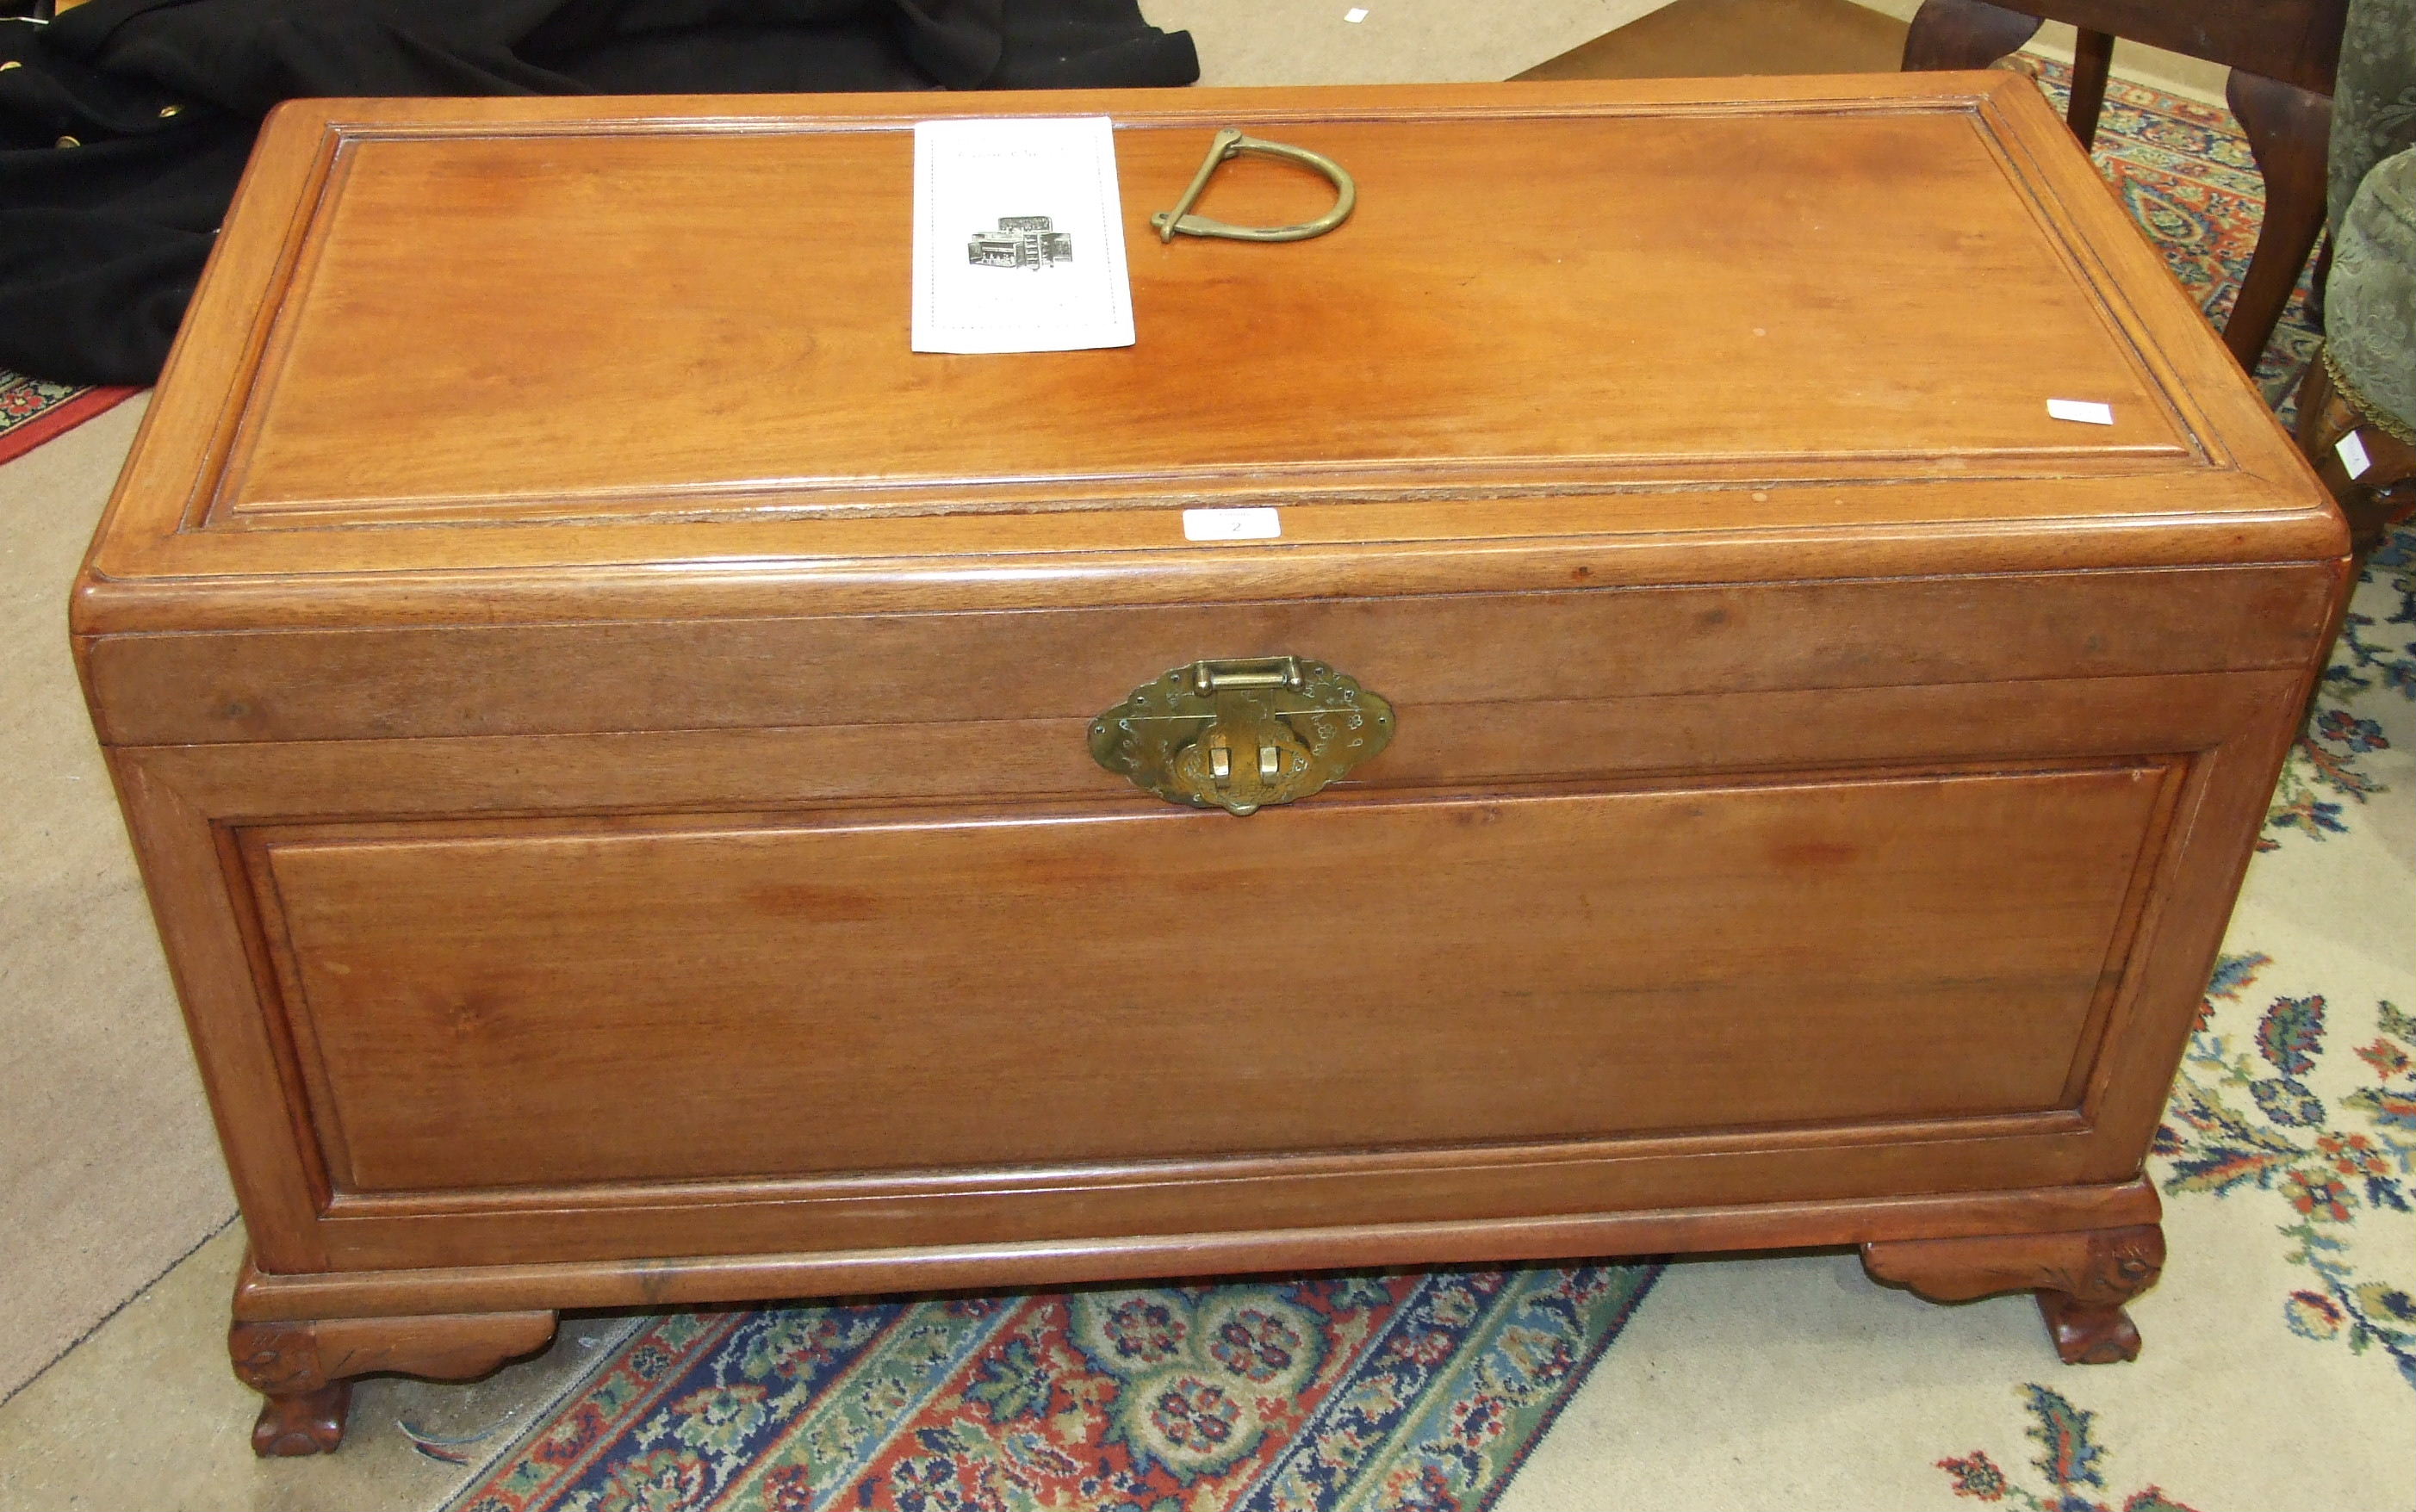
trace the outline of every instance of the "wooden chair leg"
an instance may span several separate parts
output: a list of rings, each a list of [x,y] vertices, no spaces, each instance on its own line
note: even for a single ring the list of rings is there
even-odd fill
[[[2258,240],[2225,330],[2225,342],[2244,370],[2254,373],[2325,221],[2326,167],[2333,103],[2327,97],[2257,74],[2233,69],[2227,92],[2233,112],[2241,122],[2264,181],[2266,204]]]
[[[2110,34],[2082,30],[2077,33],[2067,114],[2068,125],[2084,150],[2091,149],[2103,105],[2115,37]]]
[[[1979,0],[1924,0],[1908,34],[1901,67],[1909,72],[1981,68],[2019,49],[2040,27],[2042,19]]]

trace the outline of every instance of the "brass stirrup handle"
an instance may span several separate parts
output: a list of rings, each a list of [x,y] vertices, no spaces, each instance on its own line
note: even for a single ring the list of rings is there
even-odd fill
[[[1236,128],[1225,128],[1216,132],[1205,160],[1174,209],[1152,216],[1152,224],[1158,230],[1162,243],[1170,242],[1175,233],[1261,242],[1289,242],[1317,237],[1340,226],[1352,213],[1356,197],[1355,184],[1348,172],[1329,157],[1306,149],[1247,136]],[[1276,227],[1242,227],[1187,214],[1218,167],[1237,154],[1247,152],[1292,159],[1319,172],[1334,184],[1339,193],[1336,203],[1326,214],[1309,222]]]

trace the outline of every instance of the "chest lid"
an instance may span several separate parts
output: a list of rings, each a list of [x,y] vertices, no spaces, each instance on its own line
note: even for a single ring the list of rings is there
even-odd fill
[[[922,97],[295,102],[271,120],[87,568],[77,620],[86,633],[293,624],[782,614],[2303,560],[2338,555],[2342,528],[2291,445],[2026,79],[2001,74],[1588,84]],[[1018,355],[921,355],[908,350],[912,123],[941,114],[1074,113],[1113,117],[1139,340],[1132,348]],[[1357,212],[1329,236],[1277,246],[1155,237],[1147,219],[1181,194],[1215,129],[1230,126],[1326,154],[1357,178]],[[1245,225],[1312,219],[1332,197],[1321,178],[1249,157],[1223,169],[1200,211]],[[1276,506],[1278,540],[1200,544],[1185,539],[1184,509]],[[2109,406],[2110,426],[2055,417],[2050,398]]]

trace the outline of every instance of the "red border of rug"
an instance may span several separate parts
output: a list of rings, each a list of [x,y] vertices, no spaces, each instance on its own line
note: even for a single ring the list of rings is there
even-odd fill
[[[132,386],[98,386],[63,402],[39,416],[0,435],[0,464],[14,460],[42,443],[111,409],[142,390]]]

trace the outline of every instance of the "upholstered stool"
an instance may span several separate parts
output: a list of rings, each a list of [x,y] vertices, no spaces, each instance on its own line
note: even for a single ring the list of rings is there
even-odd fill
[[[2363,556],[2378,546],[2390,523],[2416,510],[2416,147],[2387,157],[2363,176],[2338,227],[2326,310],[2327,340],[2302,382],[2297,438],[2350,521],[2353,549]]]

